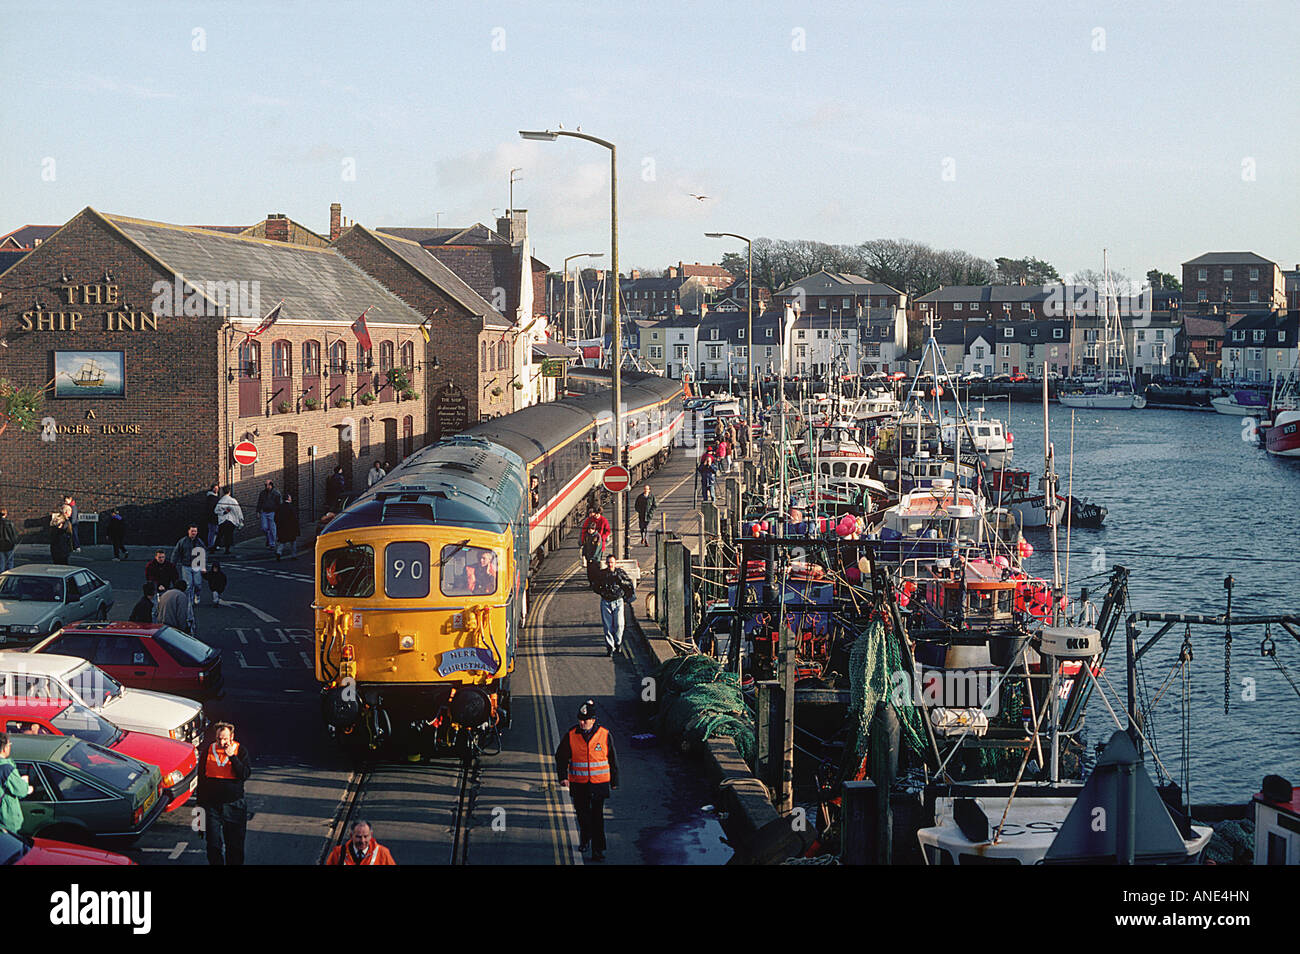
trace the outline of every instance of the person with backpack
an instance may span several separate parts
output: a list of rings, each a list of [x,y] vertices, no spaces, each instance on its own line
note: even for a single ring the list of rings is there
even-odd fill
[[[635,500],[635,508],[638,519],[641,541],[641,545],[648,545],[647,534],[650,523],[657,506],[657,500],[651,491],[648,482],[642,488],[640,495]]]
[[[216,549],[224,549],[226,555],[230,555],[236,529],[242,529],[244,522],[242,508],[231,493],[231,488],[227,487],[224,494],[218,501],[215,512],[218,520],[218,531],[216,543]]]
[[[621,568],[617,567],[615,557],[611,554],[606,560],[604,568],[598,570],[590,577],[593,589],[601,599],[601,616],[608,657],[622,650],[624,625],[624,602],[634,597],[635,589],[630,577]]]

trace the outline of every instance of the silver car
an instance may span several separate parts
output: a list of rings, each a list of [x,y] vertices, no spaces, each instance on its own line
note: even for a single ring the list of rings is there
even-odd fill
[[[111,585],[88,569],[80,566],[29,564],[0,573],[0,646],[33,642],[72,622],[88,619],[105,620],[114,601]]]

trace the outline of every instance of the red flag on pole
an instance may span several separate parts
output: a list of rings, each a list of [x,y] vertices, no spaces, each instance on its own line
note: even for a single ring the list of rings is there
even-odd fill
[[[351,329],[354,333],[358,340],[362,349],[368,351],[372,350],[372,343],[365,320],[365,315],[369,308],[368,306],[356,321],[351,325]]]
[[[279,316],[284,302],[281,300],[267,313],[257,327],[252,331],[247,334],[246,341],[250,340],[257,337],[272,326]]]

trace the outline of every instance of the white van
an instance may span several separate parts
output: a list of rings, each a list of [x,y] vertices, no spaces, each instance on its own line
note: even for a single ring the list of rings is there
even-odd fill
[[[62,655],[0,652],[0,697],[36,699],[44,698],[70,700],[94,710],[121,729],[148,733],[185,741],[195,745],[201,744],[206,724],[201,705],[189,699],[147,690],[124,687],[109,674],[82,658]]]

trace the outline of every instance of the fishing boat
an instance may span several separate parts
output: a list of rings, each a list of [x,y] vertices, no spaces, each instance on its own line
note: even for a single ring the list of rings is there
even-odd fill
[[[879,527],[875,552],[878,562],[890,564],[914,563],[918,566],[936,563],[949,564],[961,549],[981,546],[985,540],[987,504],[982,496],[974,490],[953,487],[951,481],[938,479],[925,489],[905,493],[898,503],[884,511]]]
[[[1003,421],[984,417],[985,408],[974,408],[975,419],[964,422],[952,417],[945,417],[942,423],[941,436],[945,447],[960,446],[961,451],[977,453],[987,468],[1002,468],[1012,463],[1014,436],[1006,431]]]
[[[1300,457],[1300,370],[1292,369],[1288,374],[1275,380],[1273,393],[1270,401],[1268,422],[1263,428],[1265,449],[1272,455],[1286,457]]]
[[[988,481],[985,485],[985,493],[991,502],[1010,511],[1023,528],[1037,528],[1046,527],[1050,525],[1048,501],[1044,480],[1039,478],[1036,492],[1030,489],[1032,475],[1029,471],[1011,470],[995,470],[988,473]],[[1055,516],[1058,524],[1063,522],[1067,498],[1057,495],[1055,501]]]
[[[847,410],[848,415],[862,423],[879,423],[897,418],[901,412],[901,405],[890,391],[876,388],[859,396]]]

